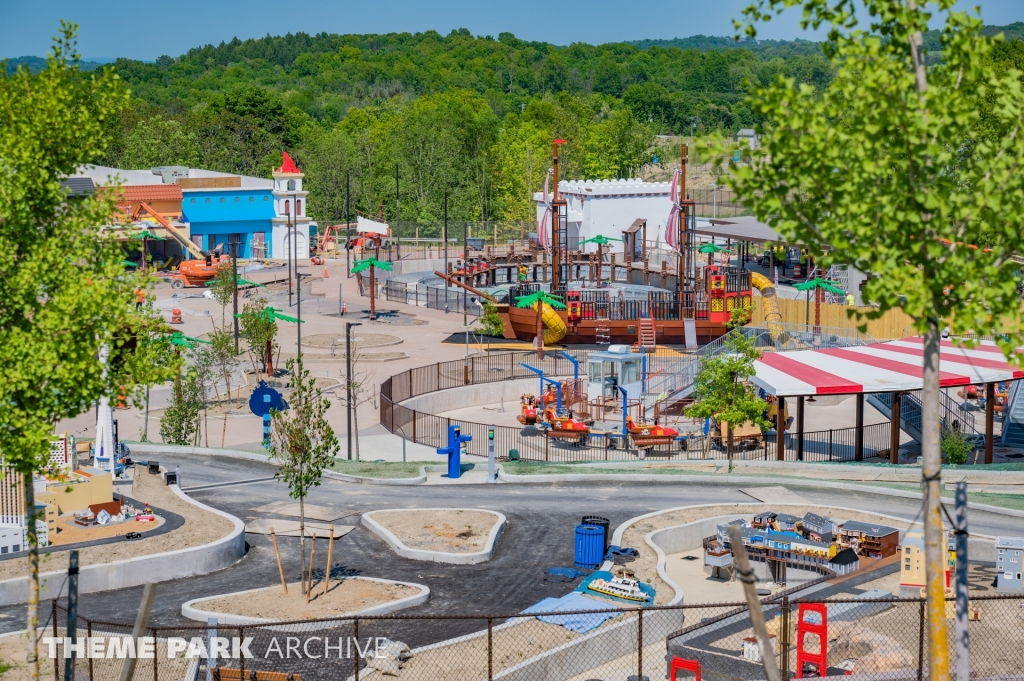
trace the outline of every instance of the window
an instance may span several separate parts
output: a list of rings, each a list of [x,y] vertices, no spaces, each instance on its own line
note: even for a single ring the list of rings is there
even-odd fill
[[[294,180],[289,180],[287,184],[287,189],[292,191],[296,189],[296,185]]]
[[[21,549],[20,545],[16,544],[17,545],[13,545],[12,550],[15,553],[20,551]]]
[[[221,203],[225,203],[226,201],[225,197],[221,197],[220,201]]]
[[[192,198],[190,201],[191,204],[195,204],[196,202],[195,198]]]
[[[208,203],[212,203],[211,202],[210,198],[206,198],[205,203],[210,204]]]
[[[295,206],[296,214],[297,215],[302,215],[302,205],[301,200],[297,199],[296,200]]]
[[[6,546],[2,546],[4,547],[0,547],[0,554],[7,554],[8,552],[8,547]]]
[[[290,214],[290,202],[289,200],[285,200],[284,205],[284,214],[286,215]]]
[[[999,555],[1003,555],[1004,553],[1004,549],[999,549],[998,552]]]

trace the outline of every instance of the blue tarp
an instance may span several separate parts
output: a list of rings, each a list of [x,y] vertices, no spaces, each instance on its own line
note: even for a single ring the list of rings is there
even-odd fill
[[[578,614],[578,611],[601,609],[603,604],[587,598],[575,591],[560,598],[546,598],[525,610],[523,614],[547,612],[566,612],[572,614],[541,616],[536,618],[542,622],[559,625],[573,632],[582,634],[597,628],[607,620],[618,616],[618,612]]]
[[[607,571],[596,571],[588,577],[584,579],[576,591],[609,600],[634,606],[646,606],[653,605],[656,591],[653,587],[642,582],[639,583],[639,589],[650,597],[647,602],[634,601],[620,598],[597,592],[589,589],[588,587],[591,582],[596,579],[603,579],[607,581],[611,580],[613,576],[611,572]]]
[[[639,553],[637,549],[628,547],[620,547],[616,545],[610,545],[606,551],[605,560],[614,560],[615,556],[634,558],[638,557]]]
[[[560,568],[556,567],[547,569],[547,574],[564,577],[571,581],[579,577],[586,575],[586,572],[573,568]]]

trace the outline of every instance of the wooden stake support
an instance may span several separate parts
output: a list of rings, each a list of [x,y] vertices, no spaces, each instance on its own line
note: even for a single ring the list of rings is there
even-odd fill
[[[334,533],[334,526],[332,524],[329,530],[329,538],[328,551],[327,566],[325,576],[325,586],[324,595],[328,595],[331,573],[333,549]]]
[[[273,528],[271,528],[271,536],[276,558],[278,568],[284,594],[287,595],[287,586],[286,581],[275,532]]]
[[[315,553],[316,541],[316,535],[315,531],[312,535],[312,543],[310,561],[307,584],[306,595],[306,602],[309,603],[312,590]]]

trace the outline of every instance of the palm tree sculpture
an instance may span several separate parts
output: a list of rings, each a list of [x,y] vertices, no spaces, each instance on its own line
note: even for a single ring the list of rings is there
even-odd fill
[[[733,253],[730,249],[718,245],[713,242],[708,242],[700,247],[698,251],[703,254],[708,254],[708,265],[713,264],[713,253]]]
[[[279,320],[294,323],[305,323],[305,320],[301,320],[284,314],[279,310],[271,306],[266,306],[256,315],[261,319],[268,323],[272,323]],[[272,377],[274,373],[272,355],[272,339],[268,338],[266,342],[265,353],[265,362],[268,377]],[[239,313],[235,317],[242,317],[245,313]]]
[[[388,271],[392,270],[392,264],[380,261],[373,257],[369,257],[355,262],[352,267],[352,273],[357,274],[369,268],[369,276],[370,320],[376,320],[375,301],[375,270],[378,268]]]
[[[539,290],[535,293],[517,298],[516,305],[519,308],[534,308],[537,312],[537,344],[538,358],[543,359],[543,329],[542,318],[544,304],[556,309],[565,309],[566,305],[562,303],[560,297],[549,294]]]
[[[815,317],[814,334],[820,333],[820,307],[822,292],[825,291],[838,295],[843,295],[846,293],[841,289],[819,277],[793,286],[800,291],[808,291],[808,298],[812,289],[815,291]]]
[[[143,243],[142,246],[142,256],[143,262],[142,269],[144,273],[147,268],[147,244],[149,240],[154,240],[165,241],[166,239],[144,229],[143,231],[130,237],[132,239],[137,240],[141,239]]]
[[[600,234],[592,238],[584,240],[579,243],[580,246],[590,243],[597,244],[597,287],[600,288],[602,284],[601,272],[603,265],[603,255],[602,250],[603,246],[607,245],[615,241],[621,241],[620,239],[610,238]],[[612,275],[614,278],[614,271]]]

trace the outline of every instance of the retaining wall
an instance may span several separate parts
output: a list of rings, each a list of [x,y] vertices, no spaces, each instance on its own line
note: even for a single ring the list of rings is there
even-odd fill
[[[230,520],[235,525],[229,535],[205,545],[107,563],[84,566],[80,568],[78,589],[80,594],[92,593],[138,586],[150,581],[164,581],[205,574],[227,567],[235,563],[245,555],[244,524],[238,518],[189,498],[175,484],[170,489],[189,503]],[[0,606],[27,603],[29,595],[29,577],[18,578],[0,581]],[[58,597],[67,571],[63,570],[39,575],[40,588],[46,599]]]
[[[425,414],[434,414],[486,404],[495,404],[504,399],[506,410],[517,410],[520,398],[523,393],[536,394],[539,382],[537,377],[463,386],[420,395],[401,402],[402,406]]]

